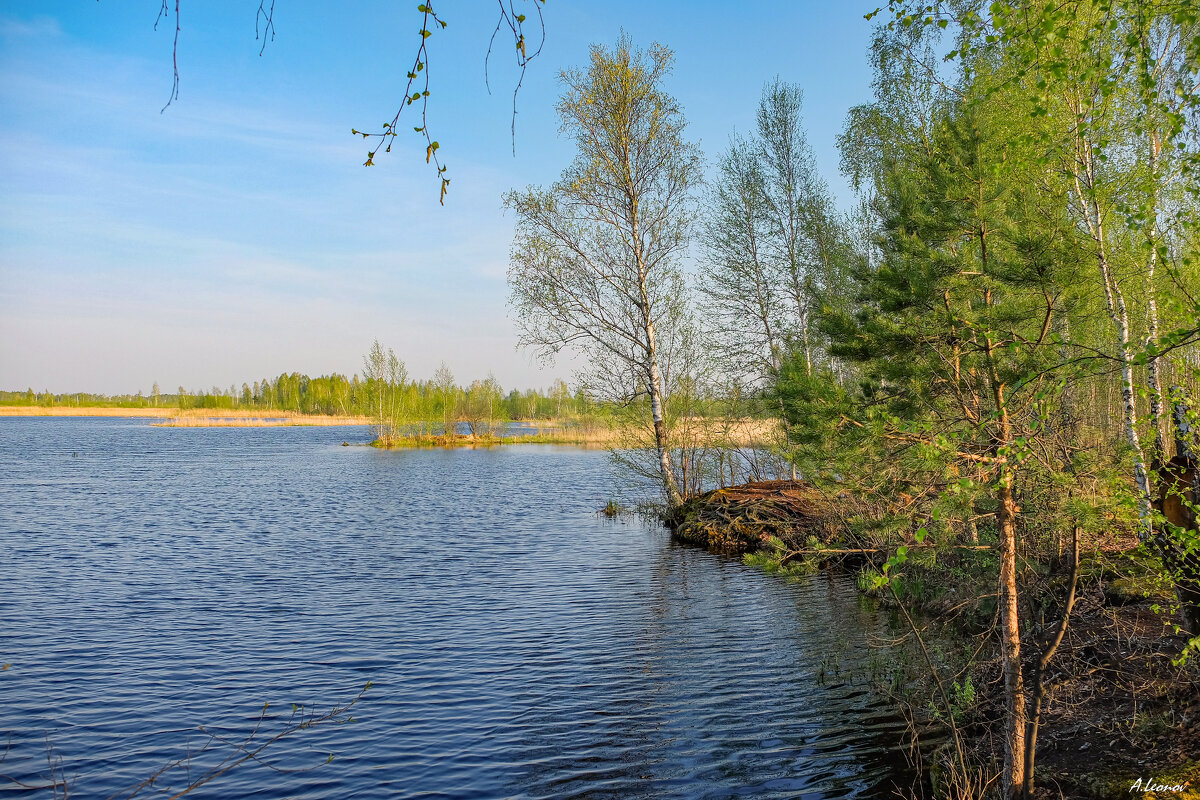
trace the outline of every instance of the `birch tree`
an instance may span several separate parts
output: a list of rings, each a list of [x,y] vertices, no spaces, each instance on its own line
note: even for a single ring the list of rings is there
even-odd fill
[[[657,43],[638,51],[626,35],[611,49],[593,45],[588,68],[563,72],[564,93],[557,107],[563,132],[575,141],[577,157],[552,186],[508,193],[505,203],[518,217],[509,274],[511,301],[521,334],[520,343],[548,359],[567,348],[586,356],[598,381],[624,400],[648,396],[662,485],[670,504],[683,501],[672,470],[660,357],[661,327],[679,316],[685,293],[678,265],[685,251],[693,210],[690,191],[700,178],[700,151],[684,137],[685,120],[679,104],[662,86],[674,60],[671,50]]]
[[[437,389],[441,402],[443,421],[443,436],[452,436],[454,432],[450,425],[452,413],[455,388],[455,377],[446,362],[441,362],[433,378],[434,385]]]
[[[777,79],[765,86],[756,117],[756,131],[748,138],[734,135],[719,163],[717,175],[707,199],[702,230],[703,253],[699,281],[706,327],[713,342],[717,363],[731,383],[746,383],[767,389],[766,397],[772,397],[784,362],[793,373],[792,351],[799,354],[805,379],[829,365],[828,348],[813,324],[814,312],[827,303],[845,304],[845,278],[854,253],[845,219],[837,213],[827,185],[820,176],[801,121],[802,91]],[[793,480],[797,475],[793,444],[797,432],[783,413],[782,444],[791,462]]]
[[[803,92],[798,86],[776,79],[764,88],[757,115],[756,157],[763,177],[762,191],[769,234],[765,241],[765,251],[769,254],[776,284],[790,306],[782,332],[789,340],[789,345],[802,353],[806,371],[811,375],[820,352],[812,322],[819,295],[840,282],[838,276],[843,271],[847,244],[843,221],[837,213],[828,185],[820,175],[802,120]]]
[[[771,260],[770,241],[772,232],[769,224],[764,171],[755,143],[735,134],[719,163],[705,208],[702,232],[703,255],[699,286],[704,313],[724,369],[734,378],[758,383],[778,370],[784,346],[784,295]]]
[[[399,431],[404,421],[401,405],[403,401],[402,393],[408,378],[407,368],[404,362],[398,358],[392,349],[388,347],[386,365],[389,400],[389,415],[388,426],[390,435],[395,436]]]
[[[386,395],[386,380],[387,358],[380,342],[376,339],[368,353],[364,357],[364,374],[368,387],[372,416],[375,420],[376,435],[378,439],[384,440],[387,433],[385,419],[387,406]]]

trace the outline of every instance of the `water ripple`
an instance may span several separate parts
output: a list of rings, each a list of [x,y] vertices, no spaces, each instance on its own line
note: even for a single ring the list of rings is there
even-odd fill
[[[46,773],[46,742],[61,756],[76,797],[106,797],[204,744],[198,725],[245,737],[268,702],[264,731],[285,725],[293,703],[322,710],[354,696],[367,680],[375,682],[349,724],[306,731],[271,748],[274,767],[305,770],[337,757],[315,771],[280,773],[256,764],[240,768],[193,796],[229,798],[583,798],[888,797],[907,776],[898,747],[903,724],[865,690],[866,636],[881,625],[846,581],[824,578],[789,584],[719,557],[674,545],[659,527],[604,519],[593,513],[614,490],[603,453],[545,446],[387,453],[339,444],[367,436],[344,429],[163,429],[128,420],[0,419],[0,661],[14,665],[0,676],[0,733],[12,743],[0,771],[29,782]],[[843,673],[827,683],[816,677],[835,655]],[[37,796],[0,785],[5,797]]]

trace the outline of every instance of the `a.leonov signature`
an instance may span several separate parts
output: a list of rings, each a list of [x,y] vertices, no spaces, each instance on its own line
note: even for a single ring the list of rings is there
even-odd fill
[[[1179,784],[1161,784],[1154,781],[1154,779],[1145,780],[1139,778],[1131,784],[1130,792],[1136,791],[1149,792],[1184,792],[1190,785],[1190,781]]]

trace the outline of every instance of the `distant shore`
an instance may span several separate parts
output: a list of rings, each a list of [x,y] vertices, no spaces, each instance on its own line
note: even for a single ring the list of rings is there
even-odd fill
[[[146,418],[158,420],[152,425],[164,427],[267,427],[290,426],[359,426],[371,423],[366,417],[331,415],[315,415],[273,410],[221,409],[187,409],[152,407],[139,408],[91,406],[0,406],[0,417],[101,417]]]
[[[371,426],[377,421],[363,416],[310,414],[270,409],[226,409],[102,406],[0,406],[0,417],[104,417],[154,420],[149,424],[158,427],[268,427],[301,426]],[[580,446],[640,448],[652,446],[653,436],[650,427],[616,423],[578,423],[543,419],[540,424],[527,422],[532,432],[506,435],[459,435],[448,437],[437,435],[395,436],[384,442],[377,440],[372,445],[386,449],[399,449],[433,447],[487,447],[512,444],[563,444]],[[688,417],[674,422],[674,435],[693,446],[702,446],[716,442],[735,447],[761,447],[772,441],[779,423],[773,419],[750,419],[724,420],[717,418]]]

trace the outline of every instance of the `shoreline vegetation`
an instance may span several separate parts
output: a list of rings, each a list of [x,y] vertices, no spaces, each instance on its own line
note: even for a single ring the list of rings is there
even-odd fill
[[[998,556],[994,542],[984,536],[971,544],[939,546],[909,535],[905,544],[855,534],[866,508],[862,500],[844,494],[835,496],[801,480],[773,480],[721,487],[691,498],[662,516],[674,539],[690,545],[741,558],[747,565],[789,579],[825,572],[855,575],[860,594],[877,602],[900,634],[892,648],[892,672],[874,688],[909,715],[920,734],[944,742],[934,750],[934,761],[950,757],[952,732],[961,739],[965,757],[974,763],[997,763],[1002,756],[989,728],[1003,712],[998,660],[983,658],[954,675],[949,716],[928,701],[931,678],[918,656],[924,646],[940,651],[942,660],[965,641],[976,647],[989,637],[996,612],[994,565]],[[1163,609],[1172,604],[1172,586],[1161,578],[1162,567],[1130,534],[1098,537],[1078,556],[1070,577],[1072,583],[1069,634],[1043,677],[1053,701],[1041,712],[1048,733],[1038,743],[1041,776],[1066,796],[1083,798],[1160,797],[1136,786],[1136,779],[1152,775],[1158,784],[1183,787],[1169,797],[1200,798],[1200,756],[1193,740],[1177,735],[1178,726],[1194,730],[1200,711],[1188,669],[1172,656],[1187,645],[1188,635],[1162,620]],[[1042,586],[1033,602],[1044,608],[1065,591],[1062,569]],[[882,582],[899,550],[906,555],[904,575]],[[897,641],[909,658],[895,657]],[[1088,756],[1104,754],[1103,764]]]

